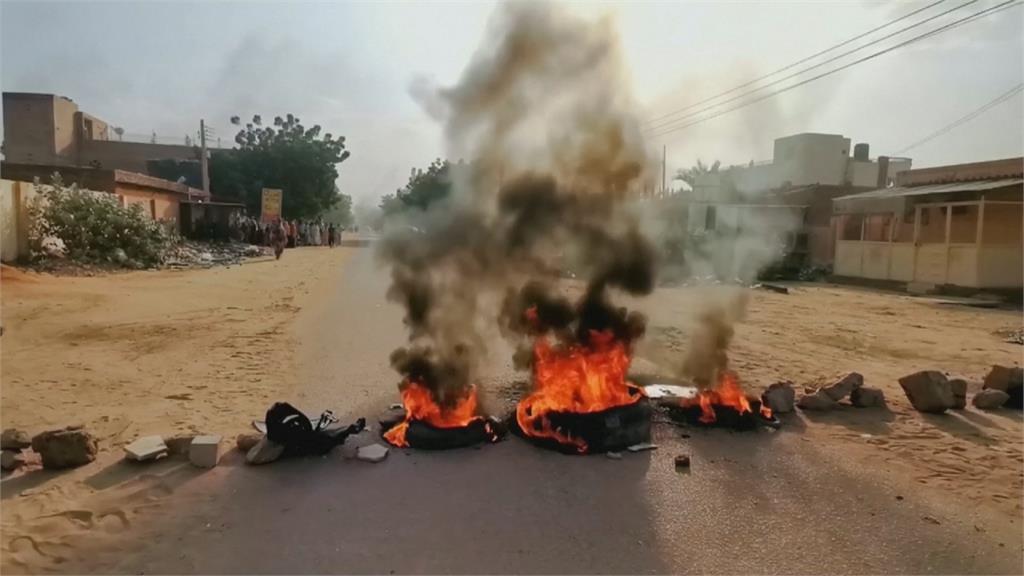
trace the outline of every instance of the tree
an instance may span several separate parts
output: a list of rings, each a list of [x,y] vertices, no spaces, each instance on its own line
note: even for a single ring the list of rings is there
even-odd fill
[[[306,128],[296,116],[288,114],[284,117],[275,117],[272,126],[264,126],[260,115],[256,115],[235,136],[236,148],[228,151],[217,151],[211,156],[210,169],[211,190],[217,195],[239,199],[244,202],[252,213],[259,213],[263,187],[283,189],[283,216],[288,219],[317,217],[342,202],[347,202],[348,210],[338,213],[339,218],[346,212],[350,218],[351,199],[338,191],[335,182],[338,176],[337,165],[349,158],[351,152],[346,149],[344,136],[335,137],[330,133],[321,134],[322,128],[318,125]],[[237,115],[230,118],[233,124],[240,125],[241,121]]]
[[[337,203],[327,212],[323,216],[324,221],[338,225],[344,228],[350,227],[354,220],[352,209],[352,200],[350,196],[341,194]]]
[[[465,164],[463,161],[453,164],[447,160],[436,159],[424,170],[415,168],[411,170],[409,180],[404,188],[397,190],[395,194],[382,196],[379,207],[386,216],[410,210],[425,210],[432,205],[447,198],[451,192],[453,172],[464,168]]]
[[[720,161],[716,160],[710,166],[706,165],[698,158],[695,166],[685,169],[678,170],[676,174],[676,179],[681,180],[688,184],[693,189],[699,177],[704,175],[718,172],[720,167]]]

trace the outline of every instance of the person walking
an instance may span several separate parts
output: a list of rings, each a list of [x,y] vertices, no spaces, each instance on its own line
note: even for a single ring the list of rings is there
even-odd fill
[[[328,226],[328,245],[331,249],[335,246],[336,242],[336,229],[334,223],[330,223]]]
[[[287,232],[284,223],[279,219],[271,223],[269,227],[269,241],[274,250],[275,258],[279,260],[284,250],[287,243]]]

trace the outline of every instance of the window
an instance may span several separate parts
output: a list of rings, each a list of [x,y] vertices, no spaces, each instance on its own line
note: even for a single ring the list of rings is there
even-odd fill
[[[706,207],[705,216],[705,230],[715,230],[716,222],[716,207],[712,205]]]

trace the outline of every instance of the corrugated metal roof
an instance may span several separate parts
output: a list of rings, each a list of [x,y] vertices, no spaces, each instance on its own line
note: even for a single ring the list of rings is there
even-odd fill
[[[1024,178],[1011,178],[1009,179],[984,180],[969,182],[961,182],[942,184],[915,186],[902,186],[879,189],[835,198],[834,201],[857,200],[879,198],[890,198],[959,192],[981,191],[1013,186],[1019,186],[1024,184]]]

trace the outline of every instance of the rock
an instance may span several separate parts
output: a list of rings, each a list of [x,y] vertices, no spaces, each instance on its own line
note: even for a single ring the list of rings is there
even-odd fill
[[[966,406],[966,398],[968,383],[963,379],[958,378],[954,379],[950,379],[949,382],[952,391],[954,402],[951,408],[956,409],[964,409]]]
[[[164,442],[162,437],[158,435],[151,435],[138,438],[124,447],[125,454],[127,459],[140,462],[156,460],[167,455],[169,451],[168,447]]]
[[[79,426],[71,426],[63,429],[46,431],[33,437],[31,444],[33,450],[40,454],[43,467],[50,469],[72,468],[94,461],[99,448],[94,437]]]
[[[812,394],[806,394],[802,396],[797,404],[802,410],[825,411],[830,410],[836,407],[837,403],[832,397],[822,390],[818,390]]]
[[[0,449],[7,450],[22,450],[31,447],[31,439],[27,433],[19,429],[11,428],[3,431],[0,435]]]
[[[853,390],[850,397],[851,403],[854,406],[863,408],[870,407],[885,407],[886,403],[883,391],[875,388],[860,387]]]
[[[169,455],[176,456],[187,456],[189,453],[190,446],[195,436],[191,434],[181,434],[170,437],[164,441],[167,447]]]
[[[240,451],[247,453],[250,450],[263,439],[264,435],[260,433],[244,433],[238,435],[236,438],[236,448]]]
[[[6,471],[10,471],[22,466],[25,462],[23,455],[18,450],[9,450],[5,449],[0,456],[0,469]]]
[[[795,391],[790,382],[777,382],[766,388],[761,397],[762,404],[766,406],[771,410],[773,414],[788,413],[794,411]]]
[[[658,447],[658,445],[648,442],[631,445],[627,447],[627,450],[634,453],[643,451],[652,450],[656,450]]]
[[[855,372],[851,372],[834,383],[821,389],[825,393],[834,401],[838,401],[851,395],[852,392],[862,386],[864,380],[862,375]]]
[[[248,464],[258,465],[272,462],[280,458],[284,451],[284,446],[276,443],[264,437],[246,453],[246,460]]]
[[[1024,408],[1024,370],[1020,367],[1007,367],[998,365],[994,365],[989,373],[984,380],[983,389],[994,389],[1006,392],[1010,396],[1004,406],[1019,409]]]
[[[364,461],[376,463],[383,461],[387,456],[389,452],[388,448],[380,444],[374,444],[360,447],[357,451],[356,456],[357,459]]]
[[[1009,394],[1000,390],[994,389],[983,389],[973,396],[972,403],[977,409],[990,410],[1001,407],[1009,398]]]
[[[222,437],[218,435],[201,435],[195,437],[192,441],[189,448],[189,459],[192,464],[198,467],[205,468],[213,468],[218,464],[221,453],[221,443]]]
[[[929,413],[942,413],[955,404],[952,387],[944,374],[937,371],[921,371],[900,378],[899,382],[911,404],[917,411]]]
[[[691,464],[691,460],[689,455],[679,455],[675,457],[675,467],[678,469],[684,469],[688,470]]]
[[[119,264],[123,264],[128,261],[128,257],[125,251],[122,248],[118,247],[111,252],[111,257],[113,261]]]

